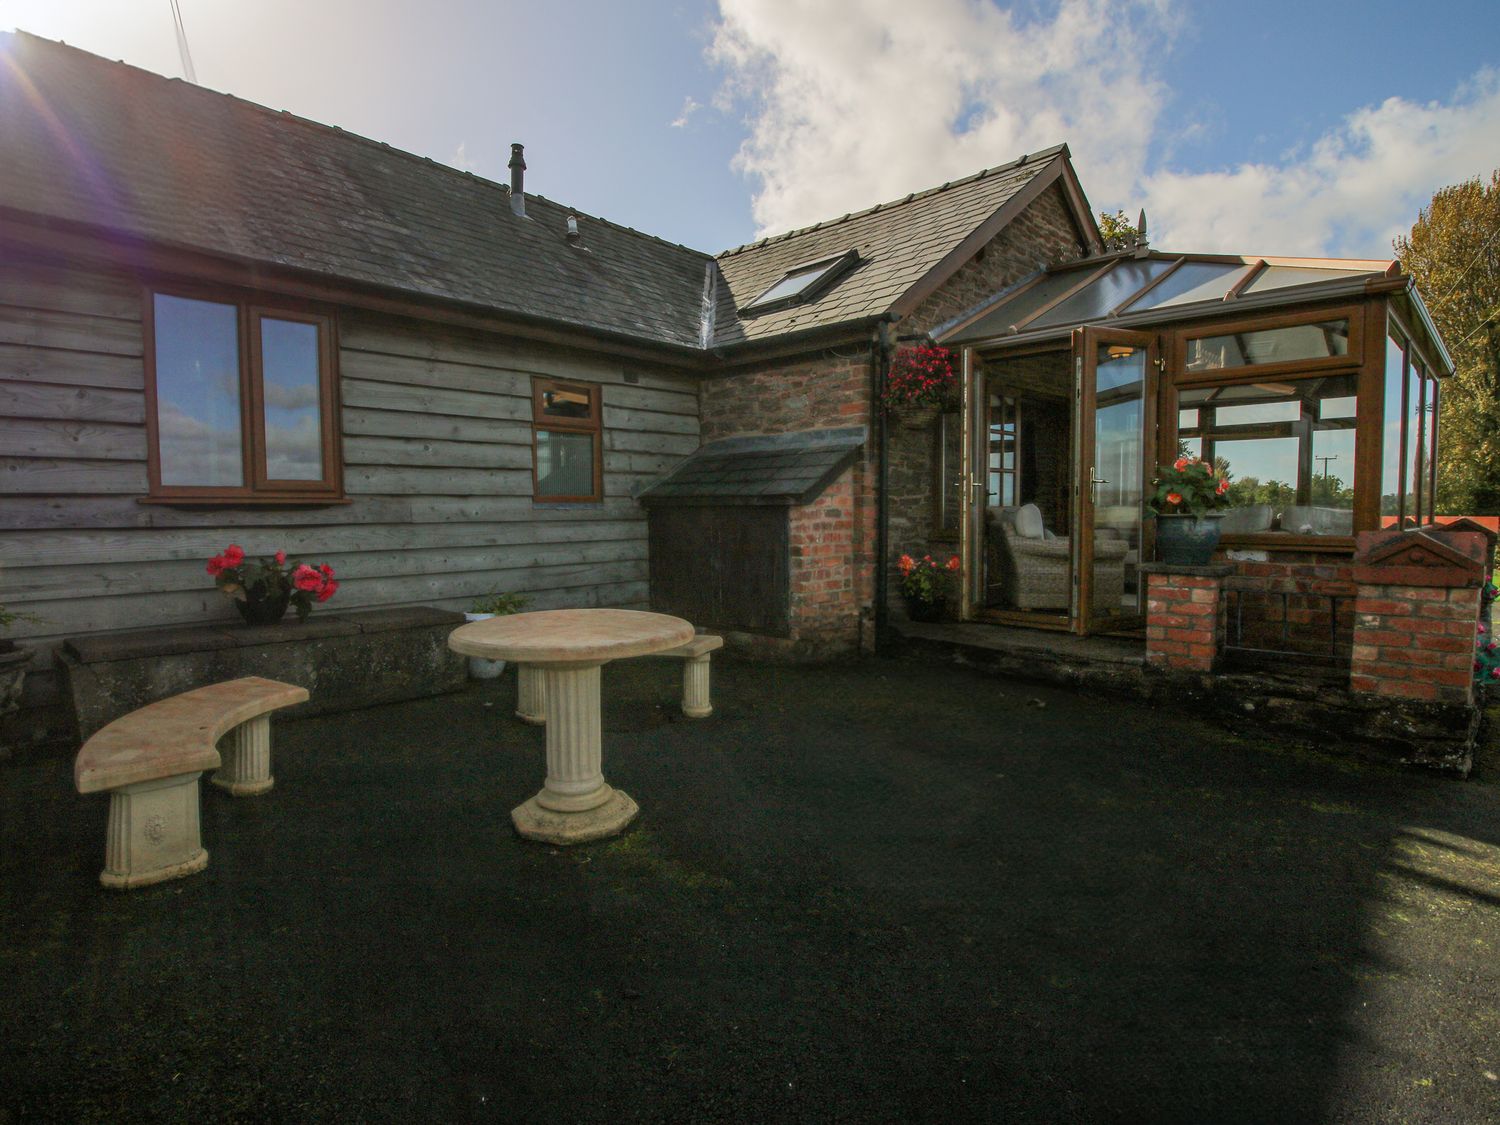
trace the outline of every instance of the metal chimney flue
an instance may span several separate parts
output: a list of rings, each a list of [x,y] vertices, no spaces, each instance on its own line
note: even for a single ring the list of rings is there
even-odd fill
[[[511,173],[511,206],[513,213],[520,217],[526,217],[524,187],[524,174],[526,165],[523,154],[524,146],[520,143],[512,143],[509,166]]]

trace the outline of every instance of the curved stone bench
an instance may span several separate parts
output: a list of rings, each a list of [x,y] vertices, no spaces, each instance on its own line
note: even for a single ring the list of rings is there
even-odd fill
[[[75,759],[74,781],[79,793],[111,792],[103,885],[120,890],[193,874],[207,866],[207,854],[201,845],[197,780],[204,770],[219,770],[213,782],[237,797],[265,793],[275,783],[270,773],[270,712],[308,700],[306,688],[257,677],[246,677],[189,691],[149,705],[113,721],[88,739]],[[222,762],[218,742],[227,735]]]
[[[684,660],[683,691],[681,707],[684,715],[690,718],[705,718],[712,715],[710,688],[710,653],[723,647],[724,642],[721,636],[701,634],[682,646],[649,655],[653,657],[670,657]],[[522,664],[517,669],[518,683],[517,718],[534,725],[545,725],[545,693],[542,679],[532,667]]]

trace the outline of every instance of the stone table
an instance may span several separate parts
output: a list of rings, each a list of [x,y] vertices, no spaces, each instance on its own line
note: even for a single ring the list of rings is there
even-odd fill
[[[684,619],[650,612],[612,609],[570,609],[515,614],[467,624],[451,632],[448,647],[464,655],[507,660],[535,667],[543,680],[546,703],[546,779],[541,791],[511,812],[515,827],[523,837],[554,844],[579,843],[614,835],[628,825],[640,811],[630,796],[607,785],[602,774],[600,699],[600,668],[610,660],[645,655],[677,647],[693,639],[695,629]]]

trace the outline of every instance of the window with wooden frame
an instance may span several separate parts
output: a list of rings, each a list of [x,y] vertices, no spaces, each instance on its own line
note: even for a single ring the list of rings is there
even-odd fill
[[[600,502],[603,497],[602,445],[602,407],[600,387],[594,384],[538,379],[533,379],[533,497],[536,502]]]
[[[306,308],[278,307],[251,299],[156,289],[147,294],[145,319],[149,502],[243,504],[327,503],[342,500],[332,317]]]
[[[1382,365],[1364,363],[1364,308],[1347,306],[1274,314],[1255,319],[1184,328],[1175,333],[1169,407],[1173,448],[1161,451],[1166,459],[1184,453],[1205,458],[1230,475],[1229,508],[1222,525],[1226,540],[1271,544],[1279,538],[1346,541],[1374,519],[1374,481],[1366,474],[1377,466],[1367,459],[1374,435],[1359,432],[1360,403],[1379,401]]]

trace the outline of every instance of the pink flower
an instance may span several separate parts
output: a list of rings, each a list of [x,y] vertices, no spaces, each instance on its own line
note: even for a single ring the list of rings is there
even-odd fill
[[[285,550],[278,550],[274,556],[275,562],[279,565],[285,564],[287,557]]]
[[[331,578],[334,574],[333,568],[330,565],[324,564],[317,569],[323,576]]]
[[[1487,632],[1487,628],[1482,622],[1477,625],[1477,635],[1485,635]]]
[[[312,567],[306,564],[301,564],[294,571],[292,577],[293,584],[297,589],[310,592],[318,591],[324,584],[325,577]]]
[[[1500,679],[1500,667],[1491,668],[1490,678],[1495,679]]]
[[[316,594],[316,600],[321,603],[330,599],[337,591],[339,585],[337,581],[329,579]]]
[[[245,552],[239,545],[231,544],[224,552],[223,557],[228,567],[238,567],[245,557]]]
[[[960,561],[957,555],[951,557],[947,565],[947,569],[950,571],[957,571],[960,567]]]

